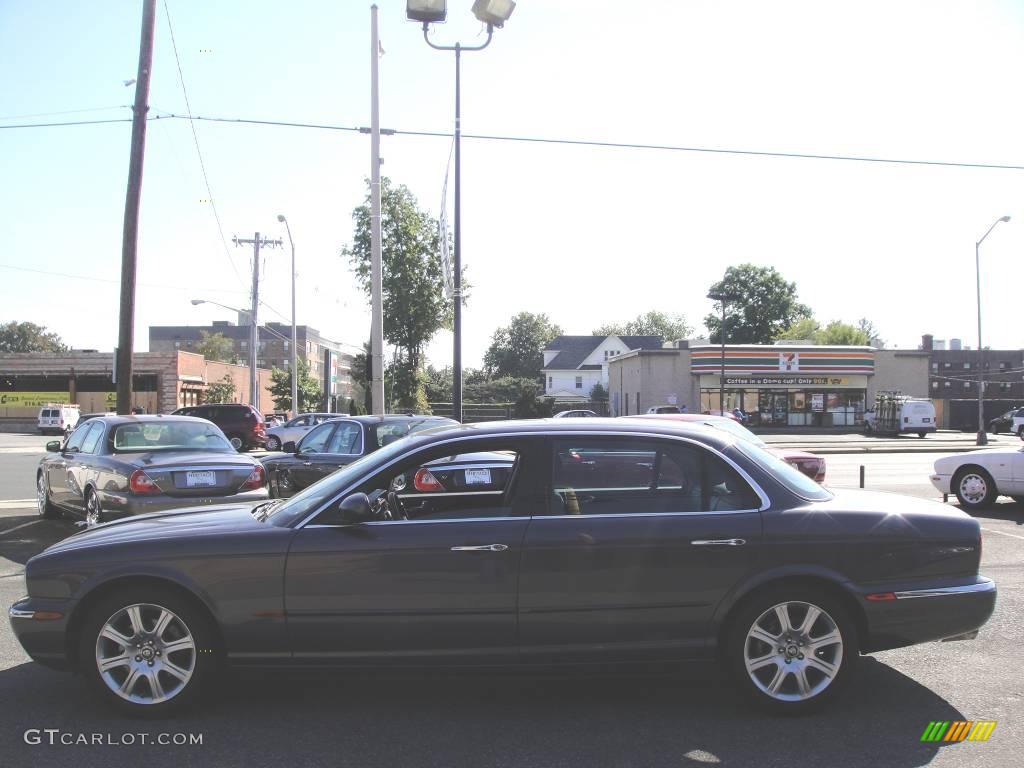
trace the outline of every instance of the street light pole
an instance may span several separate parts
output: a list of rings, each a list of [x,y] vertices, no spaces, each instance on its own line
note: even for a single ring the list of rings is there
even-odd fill
[[[724,416],[725,410],[724,406],[725,380],[725,363],[726,359],[725,350],[725,346],[726,302],[740,298],[736,294],[717,292],[707,294],[707,298],[720,303],[722,316],[720,328],[721,356],[720,387],[720,414]]]
[[[300,413],[298,397],[297,343],[296,308],[296,274],[295,245],[290,230],[290,226],[285,216],[278,214],[278,221],[285,224],[291,249],[291,292],[292,310],[291,333],[291,390],[292,418]]]
[[[984,371],[984,357],[982,341],[981,297],[980,290],[980,246],[999,222],[1006,222],[1010,221],[1010,216],[1006,215],[996,220],[990,227],[982,238],[976,242],[976,287],[977,309],[978,345],[978,430],[976,440],[977,445],[987,445],[988,441],[985,428],[983,407],[985,376]]]

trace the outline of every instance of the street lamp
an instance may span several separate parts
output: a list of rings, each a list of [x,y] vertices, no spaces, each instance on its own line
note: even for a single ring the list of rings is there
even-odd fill
[[[424,40],[432,49],[455,52],[455,63],[454,194],[454,239],[452,276],[454,309],[453,320],[454,341],[453,346],[453,419],[462,422],[462,415],[461,294],[461,129],[460,67],[462,52],[482,50],[491,42],[494,26],[501,28],[516,6],[512,0],[475,0],[471,10],[479,20],[487,25],[487,39],[479,46],[464,46],[457,42],[453,47],[434,44],[429,37],[429,24],[435,22],[443,22],[446,18],[446,0],[407,0],[407,19],[422,23]]]
[[[290,230],[290,226],[285,216],[280,213],[277,217],[278,221],[285,224],[291,249],[292,262],[291,277],[292,316],[291,327],[291,391],[292,417],[296,416],[299,412],[297,379],[298,375],[297,362],[296,298],[296,278],[295,247]]]
[[[988,441],[985,428],[983,410],[984,380],[981,310],[980,289],[980,246],[996,226],[1001,222],[1010,222],[1010,215],[1005,215],[995,221],[982,238],[976,242],[977,323],[978,329],[978,365],[979,369],[978,384],[978,429],[976,441],[976,445],[986,445]]]
[[[721,356],[720,387],[720,412],[724,417],[725,407],[724,397],[725,385],[725,342],[726,304],[729,301],[735,301],[740,298],[739,294],[723,292],[712,292],[707,295],[708,299],[719,302],[721,307],[722,317],[720,328]]]

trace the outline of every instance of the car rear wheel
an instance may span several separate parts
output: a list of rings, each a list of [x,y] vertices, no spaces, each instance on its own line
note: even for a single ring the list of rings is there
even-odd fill
[[[103,515],[103,511],[97,494],[92,488],[86,491],[85,502],[85,522],[88,527],[92,527],[104,522]]]
[[[273,435],[267,437],[266,447],[268,451],[279,451],[282,444],[280,439]]]
[[[229,441],[232,446],[235,450],[240,452],[244,450],[245,446],[245,442],[241,435],[233,434],[228,436]]]
[[[727,661],[743,694],[755,704],[781,714],[796,714],[818,709],[841,690],[858,661],[859,645],[856,629],[840,602],[821,590],[788,585],[762,593],[742,606],[730,624],[730,633],[726,640]]]
[[[48,486],[44,472],[37,473],[37,507],[39,516],[45,519],[55,519],[60,517],[60,512],[52,503],[50,499]]]
[[[968,466],[959,470],[954,477],[953,488],[961,507],[968,509],[979,509],[991,506],[995,501],[998,491],[990,474],[982,468],[975,466]]]
[[[108,704],[128,714],[161,717],[191,704],[214,673],[218,657],[213,646],[214,634],[205,618],[188,600],[170,591],[150,588],[129,588],[108,597],[95,606],[86,620],[80,640],[80,666],[94,692]]]

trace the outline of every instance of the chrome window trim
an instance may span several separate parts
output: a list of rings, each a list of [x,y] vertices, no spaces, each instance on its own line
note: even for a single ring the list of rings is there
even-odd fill
[[[360,526],[380,526],[422,524],[458,523],[471,522],[492,522],[525,521],[537,518],[523,516],[484,517],[476,518],[447,518],[431,520],[391,520],[373,521],[362,523],[349,523],[333,525],[327,524],[309,524],[302,528],[342,528]]]
[[[988,580],[983,582],[968,585],[901,591],[894,592],[896,599],[913,599],[937,597],[960,594],[979,593],[991,592],[997,590],[994,581]]]
[[[427,499],[442,497],[458,497],[471,496],[494,495],[501,495],[506,492],[503,490],[492,490],[488,491],[442,492],[399,493],[399,498],[420,499],[429,500]]]
[[[648,512],[626,513],[590,514],[583,513],[572,515],[538,515],[532,516],[532,520],[559,519],[590,519],[615,518],[628,519],[646,517],[676,517],[713,516],[752,513],[757,513],[764,510],[751,508],[738,510],[722,510],[679,512]]]
[[[626,431],[607,431],[585,430],[581,431],[536,429],[536,430],[489,434],[481,436],[470,436],[462,435],[433,442],[428,446],[418,446],[406,451],[374,471],[382,472],[404,460],[416,452],[453,443],[477,440],[512,439],[527,437],[556,437],[560,436],[581,437],[636,437],[650,439],[674,441],[698,447],[709,451],[724,461],[740,474],[756,492],[762,503],[760,507],[748,511],[763,512],[771,506],[771,500],[757,482],[740,466],[733,460],[714,447],[685,435]],[[347,496],[358,483],[354,483],[345,487],[298,522],[289,527],[295,529],[302,528],[318,515]],[[707,511],[687,514],[721,514],[732,513],[737,511]],[[538,519],[551,516],[531,516],[531,519]],[[647,513],[651,514],[678,514],[676,513]],[[571,517],[597,517],[595,516],[567,516]]]
[[[155,474],[161,472],[203,471],[221,471],[242,470],[247,469],[251,472],[256,466],[256,464],[246,464],[241,463],[232,465],[185,465],[165,467],[142,467],[147,473],[151,472]]]

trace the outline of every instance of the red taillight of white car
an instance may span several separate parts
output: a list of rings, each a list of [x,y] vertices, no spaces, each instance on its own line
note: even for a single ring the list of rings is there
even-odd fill
[[[253,469],[249,476],[241,487],[244,490],[258,490],[264,486],[266,479],[265,471],[262,465],[256,465]]]
[[[444,487],[432,474],[429,470],[422,468],[416,472],[414,479],[414,486],[418,492],[434,492],[443,491]]]
[[[148,476],[144,470],[139,469],[133,472],[129,479],[129,488],[132,493],[142,495],[159,493],[160,490],[156,483]]]

